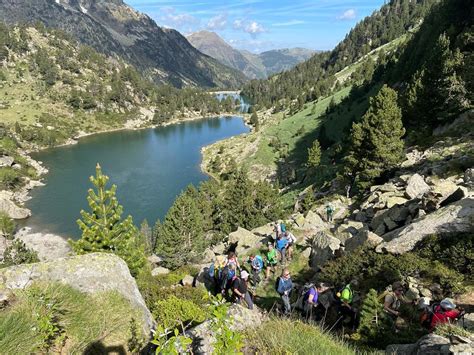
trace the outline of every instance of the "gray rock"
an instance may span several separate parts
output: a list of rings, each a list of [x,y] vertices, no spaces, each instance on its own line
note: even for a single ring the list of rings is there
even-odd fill
[[[449,354],[449,350],[450,342],[447,338],[431,333],[420,338],[416,344],[416,354]]]
[[[215,253],[209,248],[207,248],[202,254],[199,258],[199,262],[207,264],[212,262],[213,261],[215,257]]]
[[[273,232],[274,228],[272,223],[268,223],[268,224],[258,227],[252,230],[251,232],[259,236],[263,236],[262,237],[269,235],[273,235],[274,234]]]
[[[0,168],[3,167],[10,167],[12,166],[14,162],[14,158],[9,156],[1,156],[0,159]]]
[[[235,232],[230,233],[228,237],[228,242],[231,244],[236,244],[240,247],[254,248],[255,247],[260,243],[261,237],[257,236],[251,232],[243,228],[239,227],[238,228]]]
[[[181,284],[184,286],[192,286],[194,282],[194,277],[190,275],[186,275],[181,281]]]
[[[48,261],[69,256],[69,255],[73,254],[71,247],[65,238],[52,234],[30,233],[31,229],[29,228],[23,228],[14,236],[18,239],[24,242],[27,247],[37,252],[40,261]]]
[[[143,319],[143,327],[145,334],[149,333],[154,324],[153,319],[139,291],[135,280],[131,275],[126,263],[120,258],[113,254],[105,253],[94,253],[59,259],[51,261],[32,264],[26,264],[0,269],[0,289],[24,289],[28,287],[34,282],[58,282],[66,284],[80,291],[93,294],[105,291],[116,291],[129,301],[131,305],[141,311]]]
[[[466,313],[464,317],[464,327],[469,331],[474,332],[474,313]]]
[[[366,223],[368,219],[367,213],[364,211],[361,211],[357,212],[354,219],[359,222]]]
[[[411,224],[395,230],[384,235],[385,242],[379,245],[376,250],[379,252],[385,251],[394,254],[402,254],[412,250],[418,242],[431,235],[436,234],[448,234],[474,231],[474,198],[467,198],[449,205],[414,221]]]
[[[0,212],[3,212],[7,214],[10,218],[15,219],[23,219],[27,218],[31,215],[31,211],[28,209],[17,206],[11,199],[7,197],[7,195],[5,191],[1,192],[0,193]]]
[[[311,255],[311,249],[312,251],[311,247],[308,247],[302,251],[301,254],[304,258],[309,259]]]
[[[419,174],[415,174],[409,178],[405,192],[406,196],[411,199],[420,197],[422,196],[429,191],[430,191],[430,187],[429,186]]]
[[[386,199],[386,207],[390,209],[391,208],[398,205],[402,205],[406,203],[407,201],[408,200],[404,198],[399,196],[391,196]]]
[[[306,216],[305,219],[304,223],[302,227],[303,230],[310,230],[317,231],[325,229],[329,226],[327,224],[319,215],[312,211],[309,211]]]
[[[474,168],[469,168],[465,171],[464,176],[464,183],[469,186],[474,186]]]
[[[419,289],[419,293],[422,294],[420,295],[426,298],[432,298],[432,293],[429,289],[422,287],[420,287]]]
[[[406,355],[413,354],[416,348],[416,344],[393,344],[386,347],[385,354],[388,355]]]
[[[377,246],[378,245],[383,242],[383,238],[380,237],[376,234],[372,232],[368,231],[363,231],[345,241],[345,250],[349,252],[353,251],[359,247],[365,244],[367,244],[373,247]]]
[[[340,240],[332,236],[325,232],[320,231],[314,236],[311,241],[311,246],[310,265],[313,269],[317,270],[326,262],[334,257],[335,251],[339,249],[341,244]]]
[[[0,310],[1,310],[7,306],[9,306],[8,305],[10,301],[10,293],[5,291],[0,291]]]
[[[302,228],[305,222],[305,218],[303,214],[299,213],[292,215],[292,218],[297,227]]]
[[[149,256],[148,255],[147,259],[149,263],[153,266],[157,266],[163,261],[161,257],[160,257],[155,254],[153,254]]]
[[[460,187],[456,190],[450,195],[440,202],[440,207],[443,207],[460,200],[468,196],[469,192],[468,191],[465,187]]]
[[[349,206],[351,201],[341,195],[340,197],[327,202],[334,208],[333,216],[333,220],[339,220],[343,219],[348,216],[349,212]],[[326,210],[327,203],[316,208],[316,213],[325,220],[327,219]]]
[[[408,207],[402,206],[394,206],[389,210],[388,215],[391,220],[398,223],[404,222],[409,216],[410,215],[410,211]]]
[[[413,287],[409,287],[407,291],[405,293],[405,298],[410,302],[418,299],[419,297],[419,293],[418,289],[417,289]]]
[[[228,311],[229,329],[236,331],[241,331],[258,327],[262,324],[263,318],[262,314],[255,308],[252,310],[236,304],[230,306]],[[211,326],[211,321],[207,321],[190,330],[186,333],[193,339],[193,344],[195,344],[194,354],[213,354],[214,352],[213,344],[215,341],[215,336]]]
[[[155,268],[151,271],[152,276],[166,275],[166,274],[170,273],[170,270],[164,267],[159,266]]]
[[[393,230],[399,226],[389,217],[385,217],[384,220],[383,219],[385,225],[389,231]]]
[[[214,246],[213,247],[212,249],[215,254],[217,255],[221,255],[225,253],[226,249],[227,249],[225,244],[222,242]]]
[[[349,239],[356,235],[361,231],[368,228],[361,222],[353,221],[350,220],[345,223],[340,225],[335,231],[335,235],[343,244]]]

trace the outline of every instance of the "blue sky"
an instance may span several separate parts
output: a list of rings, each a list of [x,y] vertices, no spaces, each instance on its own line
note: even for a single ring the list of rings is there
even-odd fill
[[[176,29],[185,35],[203,29],[215,31],[234,47],[256,52],[277,48],[301,47],[324,50],[332,49],[358,21],[380,8],[385,0],[315,0],[311,1],[303,0],[237,0],[233,1],[225,0],[125,0],[129,5],[153,18],[159,25]]]

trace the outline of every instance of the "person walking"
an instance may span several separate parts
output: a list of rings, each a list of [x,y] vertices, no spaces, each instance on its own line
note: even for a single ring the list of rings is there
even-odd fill
[[[253,309],[253,301],[251,296],[248,290],[248,280],[249,276],[248,272],[244,270],[239,277],[233,279],[231,289],[232,289],[233,301],[238,304],[241,304],[242,300],[246,302],[248,309]]]
[[[286,263],[286,253],[287,249],[288,241],[284,235],[285,234],[280,234],[280,235],[276,242],[276,248],[278,252],[280,255],[280,261],[282,264]]]
[[[350,318],[349,326],[354,330],[357,326],[357,310],[353,306],[354,288],[357,288],[359,284],[357,280],[354,279],[348,284],[344,287],[339,295],[341,304],[340,302],[339,312],[343,318],[348,317]]]
[[[291,313],[291,309],[290,298],[293,287],[293,285],[289,271],[286,267],[282,272],[280,277],[278,283],[277,291],[281,298],[283,303],[283,312],[285,316]]]
[[[333,215],[334,209],[331,204],[327,204],[326,207],[327,220],[328,222],[332,222],[333,220]]]
[[[272,243],[268,243],[268,251],[266,254],[266,276],[265,280],[268,280],[271,272],[275,273],[275,266],[276,266],[278,262],[277,257],[277,253]]]
[[[260,274],[264,267],[263,258],[259,255],[252,254],[251,256],[250,254],[249,260],[251,267],[251,282],[253,286],[257,286],[257,284],[259,284],[261,280],[260,278]]]

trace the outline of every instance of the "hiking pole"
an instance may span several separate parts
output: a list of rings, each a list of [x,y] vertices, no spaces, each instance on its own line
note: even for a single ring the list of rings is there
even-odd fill
[[[333,325],[329,330],[329,332],[335,327],[337,323],[339,323],[340,320],[343,319],[344,315],[341,315],[336,321]]]

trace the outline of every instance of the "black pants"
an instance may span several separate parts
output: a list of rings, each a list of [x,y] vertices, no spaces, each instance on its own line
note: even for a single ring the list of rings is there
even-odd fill
[[[339,314],[344,318],[341,323],[342,324],[346,318],[350,319],[350,321],[347,325],[353,329],[356,329],[358,326],[358,321],[357,312],[352,308],[350,308],[342,304],[339,308]]]

